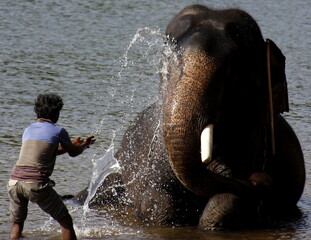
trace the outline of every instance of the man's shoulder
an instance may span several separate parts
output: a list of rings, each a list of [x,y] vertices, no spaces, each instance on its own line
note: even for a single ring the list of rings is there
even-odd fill
[[[36,122],[31,124],[25,129],[52,129],[62,131],[60,130],[64,129],[63,127],[56,125],[52,123],[44,122]]]
[[[59,126],[50,123],[46,123],[39,122],[29,125],[25,130],[23,136],[23,141],[31,139],[34,140],[40,140],[50,142],[55,137],[57,138],[67,134],[67,131],[63,128]]]

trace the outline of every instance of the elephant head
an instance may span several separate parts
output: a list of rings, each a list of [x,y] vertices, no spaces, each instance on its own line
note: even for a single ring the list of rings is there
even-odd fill
[[[243,11],[234,9],[216,11],[200,5],[193,5],[186,8],[176,15],[167,27],[166,34],[168,39],[167,43],[173,54],[167,55],[167,76],[162,75],[163,93],[163,124],[164,140],[170,164],[179,181],[189,190],[199,195],[208,197],[218,192],[230,192],[238,194],[248,194],[250,186],[247,180],[250,175],[260,167],[260,156],[262,148],[262,131],[267,121],[267,114],[268,110],[266,44],[257,23],[250,15]],[[272,68],[274,79],[280,78],[279,82],[285,82],[285,75],[283,65],[279,63],[280,67],[276,66]],[[273,62],[278,62],[276,58],[280,59],[285,62],[284,56],[278,51],[281,56],[273,57]]]

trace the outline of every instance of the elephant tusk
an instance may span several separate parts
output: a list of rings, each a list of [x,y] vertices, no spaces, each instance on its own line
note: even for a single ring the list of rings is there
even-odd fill
[[[213,124],[209,124],[207,127],[205,127],[201,134],[201,158],[202,162],[206,164],[210,162],[212,159],[212,155],[213,137],[213,129],[214,125]]]

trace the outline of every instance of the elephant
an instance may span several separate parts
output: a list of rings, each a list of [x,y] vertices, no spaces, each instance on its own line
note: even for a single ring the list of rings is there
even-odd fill
[[[179,12],[167,26],[160,81],[159,99],[139,114],[126,131],[115,156],[121,167],[120,172],[109,175],[99,189],[97,199],[93,199],[93,204],[102,205],[110,204],[131,207],[130,216],[141,224],[164,226],[196,225],[200,228],[209,230],[228,229],[238,226],[242,227],[265,216],[279,216],[290,209],[295,209],[304,189],[305,179],[305,169],[303,153],[298,139],[294,131],[280,114],[288,110],[288,102],[285,69],[285,56],[272,40],[264,40],[260,29],[255,20],[245,11],[237,9],[216,10],[200,5],[190,5]],[[75,198],[83,201],[85,191],[78,194]]]

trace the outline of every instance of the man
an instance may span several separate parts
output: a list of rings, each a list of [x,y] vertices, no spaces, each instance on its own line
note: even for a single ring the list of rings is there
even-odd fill
[[[87,137],[83,142],[78,136],[72,143],[67,132],[65,129],[55,125],[58,120],[63,104],[62,98],[55,94],[39,94],[35,102],[34,110],[38,118],[37,122],[32,124],[26,128],[23,134],[22,143],[19,159],[13,167],[8,186],[8,190],[10,199],[10,213],[12,221],[11,239],[20,239],[27,214],[27,208],[29,200],[40,205],[38,206],[60,223],[63,240],[68,239],[73,240],[77,238],[73,227],[72,219],[65,205],[60,197],[52,187],[56,184],[50,178],[54,168],[56,156],[67,152],[71,157],[78,156],[88,147],[95,142],[94,136]]]

